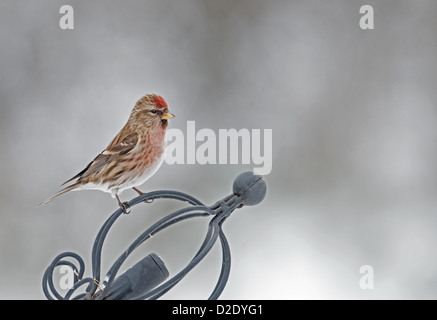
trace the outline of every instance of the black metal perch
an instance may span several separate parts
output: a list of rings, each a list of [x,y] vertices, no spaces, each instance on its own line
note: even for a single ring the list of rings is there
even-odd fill
[[[101,275],[101,251],[107,234],[114,223],[124,212],[120,208],[110,216],[99,231],[93,245],[92,254],[92,277],[84,278],[85,264],[80,256],[72,252],[65,252],[57,256],[44,273],[42,286],[45,296],[52,300],[82,299],[99,300],[104,299],[108,300],[121,299],[129,300],[146,299],[157,299],[170,290],[204,258],[219,238],[222,249],[222,266],[218,282],[208,299],[218,299],[226,284],[230,273],[231,256],[228,242],[222,230],[222,224],[236,208],[255,205],[259,203],[264,199],[266,192],[266,186],[261,176],[255,175],[251,172],[244,172],[235,179],[233,185],[233,193],[211,206],[206,206],[194,197],[178,191],[161,190],[142,194],[127,203],[131,208],[140,203],[149,202],[156,199],[170,199],[188,202],[190,206],[178,210],[168,215],[155,223],[141,234],[122,254],[111,267],[102,280]],[[164,263],[156,254],[152,253],[138,262],[124,273],[116,278],[118,271],[128,256],[142,243],[160,231],[178,222],[195,217],[206,217],[212,216],[208,226],[207,234],[200,248],[187,266],[167,281],[163,283],[169,275]],[[70,266],[74,271],[74,285],[63,297],[55,287],[53,281],[53,273],[56,267],[63,265]],[[84,293],[73,295],[82,285],[88,285]],[[66,258],[77,260],[78,265],[72,262]]]

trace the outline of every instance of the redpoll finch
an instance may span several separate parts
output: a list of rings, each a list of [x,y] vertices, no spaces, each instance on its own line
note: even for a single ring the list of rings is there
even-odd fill
[[[137,101],[126,124],[106,148],[80,172],[62,185],[77,180],[72,184],[61,190],[46,200],[41,205],[48,203],[57,197],[69,191],[78,190],[95,189],[110,193],[112,197],[117,199],[119,205],[126,213],[128,209],[127,202],[122,203],[119,198],[119,193],[129,188],[133,188],[137,193],[142,194],[136,187],[142,184],[152,176],[160,167],[164,159],[164,153],[166,145],[165,136],[168,120],[175,116],[169,112],[167,104],[163,98],[154,94],[148,94]]]

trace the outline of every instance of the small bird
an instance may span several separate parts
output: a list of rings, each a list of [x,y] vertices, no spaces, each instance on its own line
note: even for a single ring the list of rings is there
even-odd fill
[[[131,188],[141,195],[141,191],[136,188],[150,178],[160,167],[164,159],[164,152],[166,147],[165,134],[169,119],[175,116],[169,112],[167,104],[161,96],[154,94],[148,94],[137,101],[126,124],[105,149],[79,173],[61,185],[77,180],[72,184],[64,188],[39,205],[44,205],[61,195],[73,190],[80,190],[95,189],[110,193],[112,198],[116,198],[123,211],[127,213],[129,209],[127,202],[121,202],[118,195],[126,189]]]

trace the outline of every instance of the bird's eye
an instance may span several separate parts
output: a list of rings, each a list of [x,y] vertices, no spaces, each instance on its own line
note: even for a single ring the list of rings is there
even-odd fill
[[[154,114],[158,113],[157,112],[157,111],[158,110],[154,109],[150,111]]]

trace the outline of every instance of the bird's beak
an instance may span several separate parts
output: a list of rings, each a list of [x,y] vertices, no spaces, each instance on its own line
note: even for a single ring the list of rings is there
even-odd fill
[[[167,120],[171,118],[176,117],[172,114],[167,112],[167,113],[162,114],[161,117],[162,120]]]

